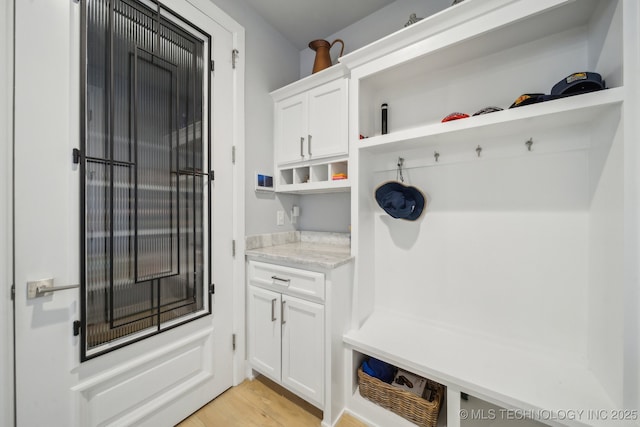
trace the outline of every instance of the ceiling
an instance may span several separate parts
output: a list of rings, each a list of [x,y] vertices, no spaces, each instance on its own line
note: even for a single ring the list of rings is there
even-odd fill
[[[396,0],[244,0],[249,4],[270,24],[274,27],[286,38],[300,50],[306,48],[309,42],[316,39],[323,39],[354,23]]]

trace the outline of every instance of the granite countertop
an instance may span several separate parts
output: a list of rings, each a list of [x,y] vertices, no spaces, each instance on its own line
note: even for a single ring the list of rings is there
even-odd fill
[[[303,267],[319,267],[325,269],[332,269],[351,261],[352,257],[350,253],[350,233],[333,233],[297,231],[281,233],[268,234],[246,237],[246,256],[271,261],[276,261],[299,264]]]

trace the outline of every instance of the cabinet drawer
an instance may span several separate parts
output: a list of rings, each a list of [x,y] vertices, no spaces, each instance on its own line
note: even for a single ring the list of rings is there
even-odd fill
[[[248,269],[248,277],[250,284],[278,291],[290,295],[296,295],[309,300],[324,301],[324,286],[325,288],[324,274],[300,269],[255,261],[250,261]]]

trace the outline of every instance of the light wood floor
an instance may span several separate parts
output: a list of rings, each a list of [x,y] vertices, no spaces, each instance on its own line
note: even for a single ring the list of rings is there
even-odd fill
[[[320,427],[322,412],[316,408],[264,377],[260,376],[252,381],[248,380],[236,387],[230,389],[180,423],[177,427],[308,427]],[[366,427],[366,425],[345,414],[338,422],[336,427]]]

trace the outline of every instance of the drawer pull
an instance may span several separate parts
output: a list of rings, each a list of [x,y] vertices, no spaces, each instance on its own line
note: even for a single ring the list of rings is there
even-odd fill
[[[271,318],[272,322],[277,320],[275,316],[275,304],[277,300],[275,297],[271,302]]]
[[[290,283],[291,279],[285,279],[278,277],[274,275],[275,276],[271,276],[272,280],[275,280],[287,283],[287,284]]]

